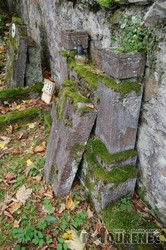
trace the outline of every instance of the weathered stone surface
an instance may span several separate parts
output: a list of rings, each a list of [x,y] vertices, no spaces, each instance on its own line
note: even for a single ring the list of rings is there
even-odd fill
[[[154,0],[128,0],[129,4],[130,3],[141,5],[146,5],[154,2]]]
[[[26,71],[26,75],[25,84],[28,85],[37,82],[42,82],[43,80],[42,72],[41,61],[40,46],[35,43],[34,41],[29,38],[28,45],[27,54]]]
[[[153,71],[152,73],[149,69],[147,69],[145,74],[146,80],[144,84],[144,92],[143,99],[144,101],[148,101],[152,98],[156,96],[158,90],[159,84],[159,77],[158,73]]]
[[[141,53],[122,53],[119,55],[111,49],[105,49],[103,50],[102,51],[102,70],[106,72],[105,73],[115,78],[120,79],[134,78],[142,75],[144,72],[146,60],[146,58],[145,54]]]
[[[60,81],[61,83],[66,80],[68,79],[68,75],[67,62],[67,58],[64,57],[59,55],[60,59],[59,62],[60,60]]]
[[[72,103],[68,97],[67,99],[62,120],[58,120],[53,110],[52,112],[52,116],[54,120],[51,131],[47,148],[46,155],[46,160],[45,171],[46,181],[52,184],[54,191],[57,196],[60,196],[68,194],[72,185],[74,179],[78,169],[79,164],[82,158],[83,153],[94,123],[96,118],[96,111],[87,107],[85,113],[81,111],[87,105],[82,103],[77,103],[77,106],[74,107]]]
[[[96,124],[96,128],[95,132],[97,137],[101,138],[101,139],[105,144],[110,154],[114,153],[119,152],[126,150],[135,148],[137,129],[142,95],[140,91],[140,93],[136,93],[133,91],[123,97],[117,92],[115,92],[109,88],[105,86],[100,82],[98,87],[97,94],[100,100],[97,107],[98,113]]]
[[[166,1],[162,2],[155,2],[150,8],[146,14],[144,19],[146,23],[147,22],[149,21],[154,22],[156,23],[157,20],[162,19],[160,20],[165,20],[166,18]]]
[[[12,37],[10,31],[10,38],[7,53],[7,67],[6,71],[7,79],[7,85],[10,87],[20,86],[23,87],[25,86],[24,80],[25,76],[26,63],[27,53],[27,47],[28,41],[26,31],[26,26],[22,25],[15,24],[16,26],[16,33],[15,37]]]
[[[88,33],[84,31],[78,30],[65,30],[61,32],[61,40],[62,46],[66,49],[71,50],[75,48],[78,41],[80,42],[80,43],[85,49],[88,48]]]
[[[96,158],[93,154],[89,154],[87,151],[84,155],[84,159],[82,169],[79,173],[79,178],[80,176],[81,181],[91,195],[92,200],[94,204],[96,211],[98,212],[104,208],[109,204],[114,202],[124,196],[133,196],[134,190],[135,188],[137,171],[135,167],[130,166],[126,166],[114,168],[110,171],[103,170],[102,166],[97,162]],[[129,172],[130,170],[130,174],[125,176],[124,172],[125,173]]]

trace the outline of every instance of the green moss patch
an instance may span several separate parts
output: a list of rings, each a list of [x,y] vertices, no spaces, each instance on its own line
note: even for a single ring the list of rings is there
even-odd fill
[[[69,58],[70,58],[74,59],[76,54],[76,52],[74,51],[70,51],[62,50],[58,52],[60,53],[59,54],[64,57]]]
[[[132,157],[138,156],[136,150],[128,150],[121,152],[113,154],[110,154],[107,149],[105,145],[101,140],[97,139],[91,139],[88,141],[87,148],[88,152],[95,154],[104,162],[108,164],[115,164],[115,163],[124,161]]]
[[[98,87],[98,81],[100,80],[107,88],[111,88],[112,90],[117,92],[121,94],[123,96],[132,91],[136,92],[136,93],[140,92],[141,88],[141,84],[124,80],[120,83],[116,83],[114,79],[106,76],[104,75],[99,75],[93,72],[89,69],[89,66],[87,69],[86,65],[77,65],[74,60],[69,60],[68,62],[68,66],[69,70],[74,69],[80,78],[84,78],[85,81],[93,91],[96,91]]]
[[[156,228],[156,226],[149,218],[142,216],[142,214],[137,212],[133,212],[121,211],[120,207],[121,203],[121,201],[119,201],[108,206],[104,209],[101,212],[101,216],[109,232],[113,232],[116,229],[120,229],[128,231],[128,230],[135,229],[135,230],[140,229],[152,229]]]
[[[98,163],[94,155],[90,153],[86,152],[84,156],[85,161],[88,163],[89,167],[89,174],[95,178],[95,179],[103,181],[105,183],[114,183],[115,186],[117,186],[122,183],[128,180],[128,179],[135,178],[137,174],[137,170],[135,166],[126,166],[114,168],[112,170],[108,171],[104,170],[102,166]]]
[[[24,25],[24,24],[23,20],[19,17],[15,17],[17,16],[13,17],[12,16],[12,20],[15,24],[20,25]]]
[[[24,110],[18,111],[14,111],[7,114],[1,116],[0,119],[0,125],[5,125],[6,123],[10,123],[14,122],[18,120],[27,119],[33,117],[35,115],[39,114],[41,112],[40,109],[40,108],[35,107],[33,108],[28,108]]]
[[[9,100],[12,99],[12,100],[17,98],[22,99],[29,94],[33,92],[37,92],[41,93],[41,92],[43,85],[42,83],[35,83],[35,84],[25,88],[19,88],[7,89],[0,91],[0,100],[3,101]]]
[[[65,84],[68,86],[65,86],[60,90],[58,98],[56,102],[56,111],[57,119],[62,120],[64,111],[67,98],[69,98],[74,105],[74,109],[78,108],[77,107],[77,103],[89,103],[89,101],[79,90],[78,92],[78,87],[75,82],[69,81],[65,81],[64,86]],[[85,108],[89,109],[88,107]]]

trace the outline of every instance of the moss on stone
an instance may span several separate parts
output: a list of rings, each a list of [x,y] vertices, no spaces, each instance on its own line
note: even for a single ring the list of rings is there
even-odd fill
[[[24,25],[24,24],[23,20],[19,17],[14,16],[13,18],[12,16],[12,20],[15,24],[20,25]]]
[[[72,51],[60,50],[59,53],[60,55],[67,58],[71,58],[74,59],[76,54],[76,51]]]
[[[94,177],[95,179],[103,181],[105,183],[112,183],[116,186],[117,186],[122,183],[123,183],[129,179],[135,178],[137,174],[137,170],[135,166],[125,166],[113,168],[112,170],[108,171],[104,170],[102,166],[98,163],[93,153],[86,152],[84,156],[86,162],[88,163],[89,167],[90,175]]]
[[[5,124],[14,122],[18,120],[27,119],[33,117],[35,115],[39,114],[41,112],[40,108],[36,107],[32,108],[28,108],[24,110],[18,111],[14,111],[7,114],[1,116],[0,119],[0,125],[5,125]]]
[[[0,100],[3,101],[19,98],[20,99],[24,98],[26,96],[32,92],[37,92],[41,93],[42,87],[43,87],[43,83],[36,83],[28,87],[24,88],[17,88],[7,89],[0,91]]]
[[[110,205],[109,205],[100,212],[100,214],[109,232],[113,232],[116,229],[121,229],[127,231],[133,229],[137,230],[138,229],[152,229],[157,227],[149,218],[141,216],[143,215],[137,212],[133,213],[130,213],[126,211],[121,211],[120,209],[121,201],[119,201]]]
[[[67,86],[62,88],[59,93],[59,97],[56,102],[56,113],[57,119],[62,120],[64,111],[67,98],[69,98],[73,104],[75,110],[77,107],[77,103],[89,103],[89,100],[85,97],[79,92],[78,92],[76,87],[74,86],[74,82],[72,87]]]
[[[96,0],[97,3],[104,7],[109,8],[113,6],[115,4],[119,3],[119,0]]]
[[[120,83],[116,83],[114,79],[106,76],[107,75],[99,75],[95,73],[90,70],[90,67],[87,68],[86,65],[77,65],[74,60],[69,60],[68,62],[68,66],[69,70],[74,69],[80,78],[84,78],[84,79],[88,84],[91,90],[96,91],[98,87],[98,81],[100,80],[106,87],[111,89],[114,91],[118,92],[123,96],[126,94],[132,92],[130,91],[135,91],[136,93],[140,92],[141,88],[141,84],[134,82],[129,82],[131,81],[124,80]]]
[[[120,152],[114,154],[110,154],[107,149],[105,145],[101,140],[97,139],[91,139],[88,141],[87,148],[88,152],[92,153],[98,156],[101,160],[102,161],[108,164],[114,164],[118,162],[122,162],[132,157],[138,156],[136,150],[128,150]]]

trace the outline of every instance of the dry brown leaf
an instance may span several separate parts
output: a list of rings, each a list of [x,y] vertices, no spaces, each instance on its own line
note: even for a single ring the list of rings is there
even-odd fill
[[[75,205],[72,199],[68,197],[66,199],[66,209],[68,210],[72,210],[70,211],[74,210],[75,206]]]
[[[24,185],[21,187],[20,187],[16,194],[16,196],[17,200],[23,203],[24,206],[26,201],[31,195],[32,191],[32,189],[26,189]]]
[[[18,201],[19,202],[15,202],[9,206],[9,212],[12,214],[16,211],[22,206],[22,202]]]
[[[41,197],[43,197],[45,190],[43,187],[38,191],[38,195]]]
[[[94,215],[93,214],[93,210],[92,212],[88,206],[87,212],[88,218],[88,219],[92,218]]]
[[[42,176],[40,175],[36,175],[38,176],[33,177],[33,181],[34,180],[38,182],[40,182],[42,178]]]
[[[8,173],[7,173],[5,177],[5,182],[7,183],[11,183],[9,182],[17,176],[13,175],[14,174],[10,172]]]
[[[66,206],[64,203],[61,203],[58,213],[60,213],[60,214],[65,210]]]
[[[42,145],[39,145],[37,146],[33,149],[34,154],[35,153],[37,153],[44,152],[46,148]]]
[[[22,219],[21,217],[18,221],[16,220],[14,220],[13,227],[14,228],[19,228],[19,225]]]
[[[100,231],[103,226],[100,220],[98,220],[98,222],[96,224],[95,230],[93,234],[90,236],[95,237],[100,233]]]
[[[12,215],[7,211],[5,209],[4,214],[10,221],[13,221],[14,219]]]
[[[53,192],[51,188],[49,187],[48,187],[46,192],[43,194],[50,199],[54,198],[53,197]]]
[[[12,125],[11,125],[7,127],[6,130],[8,133],[8,134],[12,134],[14,129]]]
[[[27,167],[24,172],[26,177],[27,177],[31,169],[30,167]]]

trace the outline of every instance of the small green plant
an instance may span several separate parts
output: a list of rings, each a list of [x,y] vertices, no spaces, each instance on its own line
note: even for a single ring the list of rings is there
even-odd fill
[[[116,23],[116,26],[113,31],[114,32],[114,36],[112,38],[113,41],[117,42],[118,46],[119,47],[115,50],[118,52],[147,52],[152,51],[156,44],[156,38],[155,34],[153,30],[149,28],[144,26],[144,24],[139,16],[127,16],[129,17],[120,18],[118,26]]]
[[[110,7],[115,4],[119,3],[119,0],[96,0],[96,2],[102,6],[109,8]]]
[[[58,241],[57,250],[67,250],[67,248],[68,248],[66,243],[65,242],[63,238],[58,238]]]
[[[122,200],[121,198],[120,210],[122,211],[126,211],[130,213],[132,210],[132,206],[130,201],[125,198],[123,198]]]

